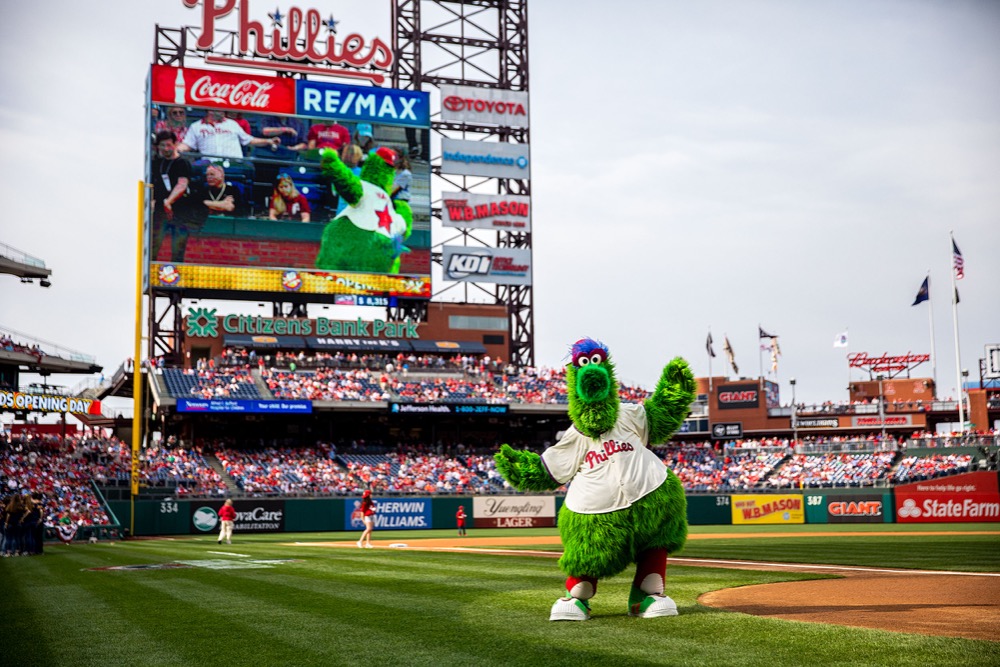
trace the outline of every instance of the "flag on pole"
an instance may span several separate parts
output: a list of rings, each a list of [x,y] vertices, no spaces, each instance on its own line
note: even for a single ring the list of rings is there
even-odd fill
[[[959,293],[957,289],[957,287],[955,287],[954,300],[954,302],[956,305],[960,303],[960,298]]]
[[[845,331],[840,334],[836,336],[835,341],[834,339],[833,347],[838,348],[844,348],[848,347],[848,333],[849,332]]]
[[[706,344],[706,348],[708,355],[712,358],[716,357],[713,347],[713,339],[711,333],[709,332],[707,337]]]
[[[759,339],[773,339],[777,337],[777,336],[767,333],[759,324]]]
[[[953,256],[955,276],[956,279],[962,279],[964,276],[964,260],[962,255],[953,238],[952,237],[953,252]]]
[[[919,289],[914,301],[910,306],[915,306],[925,301],[929,301],[929,276],[924,278],[924,281]]]
[[[734,373],[738,375],[739,372],[738,367],[735,361],[733,350],[727,336],[727,334],[724,339],[724,351],[727,354],[729,362],[733,369]]]
[[[777,337],[773,337],[771,340],[771,363],[772,361],[771,369],[772,373],[777,373],[778,363],[778,357],[781,353]]]

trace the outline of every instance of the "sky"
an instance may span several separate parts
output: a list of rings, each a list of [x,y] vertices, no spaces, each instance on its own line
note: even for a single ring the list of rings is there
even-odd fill
[[[852,0],[797,2],[758,0],[564,2],[533,0],[529,7],[529,32],[535,359],[537,366],[563,365],[571,342],[588,335],[608,344],[623,381],[651,388],[670,357],[685,356],[698,377],[709,375],[706,335],[715,338],[714,376],[732,374],[721,348],[727,336],[743,377],[765,373],[778,381],[786,405],[796,377],[796,401],[808,403],[847,400],[847,382],[868,377],[848,370],[846,353],[930,353],[932,326],[939,398],[956,396],[956,350],[951,300],[951,231],[966,261],[958,315],[961,364],[974,379],[986,344],[1000,344],[1000,74],[1000,3],[986,1]],[[199,13],[177,0],[42,1],[8,6],[0,26],[0,196],[4,204],[0,242],[44,261],[53,274],[48,290],[0,274],[0,328],[95,357],[109,375],[132,353],[134,325],[136,184],[143,176],[145,86],[156,26],[200,25]],[[295,3],[333,13],[352,29],[390,41],[389,4],[366,0]],[[774,377],[758,349],[758,326],[779,337],[782,354]],[[927,272],[931,277],[930,304],[910,306]],[[274,3],[253,1],[251,15],[265,23]],[[255,303],[231,305],[221,312],[257,312]],[[83,378],[56,375],[51,381],[71,388]],[[847,330],[850,348],[833,348],[834,338]],[[913,377],[931,377],[930,363],[915,368]],[[441,298],[454,301],[463,291],[449,290]]]

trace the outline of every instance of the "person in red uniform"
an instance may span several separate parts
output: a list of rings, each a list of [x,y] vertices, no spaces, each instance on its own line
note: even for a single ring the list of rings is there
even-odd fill
[[[360,539],[356,542],[359,548],[373,548],[371,542],[371,536],[374,526],[374,515],[376,511],[376,503],[371,499],[371,490],[365,490],[363,493],[360,509],[365,527]]]
[[[459,536],[466,536],[466,526],[465,528],[466,515],[464,507],[460,505],[456,514],[457,527]]]
[[[221,544],[224,538],[227,544],[231,544],[231,539],[236,513],[231,499],[227,499],[224,504],[220,509],[218,514],[221,522],[221,528],[218,543]]]

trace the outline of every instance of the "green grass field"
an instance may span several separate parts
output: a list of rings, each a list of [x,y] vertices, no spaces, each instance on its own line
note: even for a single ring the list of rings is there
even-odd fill
[[[0,664],[21,665],[629,665],[1000,665],[1000,643],[946,638],[766,619],[704,607],[695,602],[702,593],[727,587],[816,578],[812,575],[669,565],[667,591],[679,605],[680,617],[638,620],[625,615],[631,572],[603,582],[593,604],[594,619],[586,623],[550,623],[548,609],[561,592],[563,579],[553,559],[541,557],[330,548],[287,543],[356,538],[357,534],[312,534],[238,535],[235,545],[219,547],[211,537],[50,546],[43,557],[0,559],[0,581],[5,601],[0,643]],[[785,537],[748,538],[746,527],[693,526],[692,534],[731,533],[732,537],[691,540],[682,556],[1000,572],[1000,538],[995,535],[916,536],[912,528],[887,525],[759,528]],[[376,533],[376,539],[413,543],[417,538],[451,536],[452,531]],[[159,565],[191,560],[201,565],[177,569],[92,570],[123,565]],[[816,538],[795,535],[816,529],[846,532],[893,532],[892,536],[850,535]],[[996,524],[926,525],[915,530],[997,530]],[[554,529],[530,531],[470,531],[477,536],[554,533]]]

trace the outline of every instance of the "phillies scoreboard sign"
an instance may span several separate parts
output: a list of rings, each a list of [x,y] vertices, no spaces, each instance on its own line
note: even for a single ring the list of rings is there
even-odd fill
[[[977,472],[950,476],[931,480],[896,486],[894,490],[897,521],[901,523],[970,522],[1000,522],[1000,495],[997,472]]]

